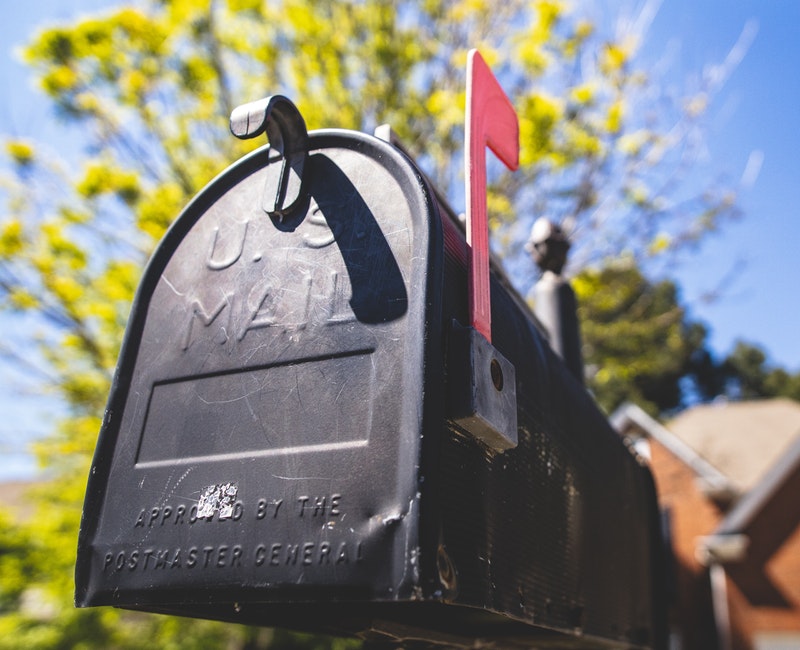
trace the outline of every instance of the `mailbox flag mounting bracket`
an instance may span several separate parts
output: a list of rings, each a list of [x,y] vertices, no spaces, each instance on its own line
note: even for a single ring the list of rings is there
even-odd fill
[[[470,328],[463,329],[454,324],[452,331],[450,357],[450,399],[453,420],[460,426],[492,448],[501,451],[515,447],[518,441],[515,368],[492,344],[490,280],[490,261],[486,190],[486,162],[485,151],[487,146],[510,170],[517,170],[519,163],[519,122],[513,106],[479,52],[474,48],[468,53],[466,103],[465,164],[466,188],[466,237],[469,256],[468,280]]]
[[[280,220],[297,208],[305,197],[303,177],[309,149],[307,128],[301,113],[292,101],[281,95],[275,95],[237,107],[233,111],[230,118],[230,130],[238,139],[250,139],[266,132],[271,151],[276,151],[280,157],[281,163],[276,173],[268,173],[265,185],[263,207],[269,216]]]

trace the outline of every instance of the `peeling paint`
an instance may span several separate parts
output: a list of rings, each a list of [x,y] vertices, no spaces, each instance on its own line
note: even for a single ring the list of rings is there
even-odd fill
[[[198,502],[197,513],[198,518],[212,517],[218,511],[220,519],[226,519],[232,516],[238,490],[238,486],[234,483],[229,482],[208,486],[202,491]]]

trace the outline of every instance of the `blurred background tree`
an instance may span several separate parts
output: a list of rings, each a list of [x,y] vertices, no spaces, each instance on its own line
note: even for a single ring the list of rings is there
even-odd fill
[[[696,354],[704,350],[705,331],[702,325],[690,322],[685,309],[679,302],[677,287],[669,280],[649,281],[630,259],[624,257],[599,269],[584,269],[573,281],[579,307],[588,383],[601,406],[610,412],[626,401],[631,401],[656,414],[677,408],[683,400],[682,380],[694,375],[692,361]]]
[[[587,384],[602,408],[609,414],[625,402],[634,402],[654,416],[671,414],[691,404],[721,398],[734,400],[785,397],[800,401],[800,373],[792,373],[770,361],[761,346],[739,340],[727,357],[717,359],[707,345],[707,330],[703,324],[692,320],[688,307],[681,302],[679,287],[669,279],[653,280],[647,277],[630,257],[624,256],[600,266],[581,270],[573,279],[582,331]]]
[[[6,318],[25,325],[24,345],[3,351],[20,364],[35,362],[67,413],[55,431],[35,447],[47,481],[35,495],[30,516],[0,524],[0,647],[71,648],[155,646],[253,648],[274,644],[307,647],[343,643],[241,628],[101,610],[72,609],[72,569],[84,486],[129,308],[144,263],[163,233],[194,193],[251,146],[228,135],[228,117],[235,105],[271,94],[284,93],[295,101],[311,129],[334,126],[368,131],[388,121],[457,210],[462,208],[464,72],[467,50],[478,46],[516,105],[521,127],[521,170],[513,176],[491,168],[490,213],[497,247],[522,293],[529,291],[536,272],[523,247],[534,218],[544,213],[565,226],[573,238],[573,267],[582,308],[592,387],[609,410],[623,399],[641,399],[654,413],[681,404],[681,382],[704,352],[704,330],[688,321],[674,285],[645,275],[737,214],[735,190],[715,183],[687,182],[701,142],[700,123],[716,89],[711,85],[675,102],[663,97],[659,83],[636,65],[642,22],[628,19],[612,33],[555,0],[324,1],[312,0],[149,0],[39,32],[25,49],[25,58],[60,120],[82,127],[87,147],[61,160],[46,144],[9,138],[4,144],[11,171],[3,180],[5,212],[0,219],[0,301]],[[772,369],[758,386],[781,383]],[[753,366],[732,361],[729,367],[741,372]],[[742,395],[750,390],[750,379],[740,379]],[[624,254],[625,264],[608,264]]]
[[[746,399],[778,397],[786,397],[800,401],[800,373],[791,373],[771,362],[762,348],[756,345],[738,340],[733,350],[721,363],[713,367],[715,384],[721,386],[720,392],[734,399]]]

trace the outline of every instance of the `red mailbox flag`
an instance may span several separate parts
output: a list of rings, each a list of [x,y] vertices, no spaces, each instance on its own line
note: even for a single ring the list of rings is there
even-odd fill
[[[519,163],[519,126],[517,116],[513,106],[479,52],[475,48],[468,53],[467,73],[465,150],[467,243],[470,251],[469,300],[472,326],[491,343],[491,314],[489,268],[488,222],[486,204],[486,170],[485,149],[486,145],[510,170],[517,170]]]

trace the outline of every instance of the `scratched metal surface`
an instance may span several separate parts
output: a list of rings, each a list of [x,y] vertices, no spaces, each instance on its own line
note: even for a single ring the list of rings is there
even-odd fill
[[[230,168],[186,209],[150,264],[138,296],[94,464],[81,534],[76,597],[80,604],[136,605],[151,602],[224,602],[231,611],[242,590],[269,588],[271,600],[282,590],[301,593],[304,584],[379,600],[406,597],[418,585],[417,547],[418,475],[424,377],[423,358],[428,274],[427,253],[432,208],[410,163],[378,139],[316,134],[307,172],[311,200],[299,218],[274,223],[261,209],[267,155],[264,150]]]
[[[439,567],[443,600],[502,613],[510,621],[523,621],[570,635],[577,648],[607,644],[611,647],[661,647],[664,641],[664,604],[659,541],[656,523],[657,504],[651,476],[632,458],[584,388],[574,380],[562,362],[550,350],[518,296],[495,273],[492,286],[493,345],[516,366],[519,445],[503,454],[492,451],[449,422],[445,422],[436,483],[439,487],[438,512],[431,516],[439,527]],[[464,237],[445,222],[446,260],[443,322],[467,320]],[[552,639],[546,647],[561,647]],[[514,631],[504,640],[511,645]]]
[[[227,170],[184,211],[147,269],[132,315],[88,487],[76,574],[76,600],[81,606],[105,604],[239,622],[363,636],[375,642],[418,642],[463,647],[657,648],[662,640],[654,495],[649,477],[622,445],[592,401],[550,351],[521,301],[497,271],[492,280],[493,344],[515,365],[520,445],[501,454],[489,450],[446,419],[447,346],[453,319],[466,324],[466,244],[446,206],[437,205],[412,163],[387,144],[356,133],[322,132],[311,135],[311,199],[298,218],[277,225],[260,210],[266,154],[255,154]]]

